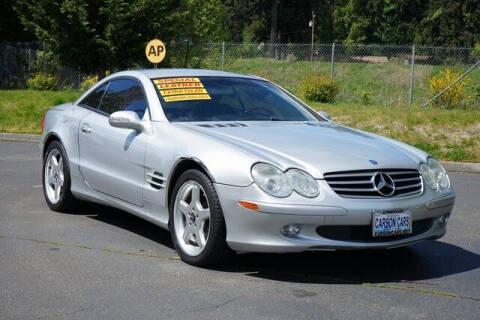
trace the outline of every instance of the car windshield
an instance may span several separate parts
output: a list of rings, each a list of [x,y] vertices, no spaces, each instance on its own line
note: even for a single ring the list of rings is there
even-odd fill
[[[173,77],[153,79],[156,88],[165,114],[169,121],[176,122],[229,121],[312,121],[325,120],[313,112],[288,93],[267,81],[254,79],[219,77]]]

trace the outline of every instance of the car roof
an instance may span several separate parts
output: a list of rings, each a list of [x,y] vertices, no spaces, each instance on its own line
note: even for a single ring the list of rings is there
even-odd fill
[[[171,77],[198,77],[207,76],[228,77],[247,78],[256,79],[260,79],[262,78],[252,75],[246,75],[237,73],[220,71],[215,70],[197,69],[189,69],[162,68],[158,69],[151,69],[137,70],[152,79],[156,78]]]

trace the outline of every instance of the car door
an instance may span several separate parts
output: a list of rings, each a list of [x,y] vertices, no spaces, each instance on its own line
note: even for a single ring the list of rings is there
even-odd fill
[[[92,188],[100,192],[139,206],[143,206],[142,195],[144,176],[144,160],[146,145],[148,137],[144,134],[131,129],[116,128],[109,125],[108,118],[111,113],[124,110],[135,111],[140,118],[149,117],[147,101],[140,83],[136,80],[131,78],[119,78],[109,81],[98,107],[81,120],[79,131],[80,170],[87,184]]]

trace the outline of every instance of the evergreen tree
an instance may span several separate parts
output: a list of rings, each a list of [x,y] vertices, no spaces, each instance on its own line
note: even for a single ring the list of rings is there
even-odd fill
[[[458,46],[465,46],[472,47],[480,41],[480,1],[476,0],[465,0],[461,1],[455,0],[429,0],[428,7],[426,14],[421,23],[421,28],[417,34],[416,41],[420,43],[435,45]]]
[[[187,14],[189,22],[190,33],[195,40],[205,42],[216,42],[230,39],[230,31],[226,27],[226,18],[227,20],[226,8],[220,0],[189,0],[187,8],[189,9]]]
[[[0,42],[4,41],[15,42],[23,42],[35,40],[35,36],[30,32],[26,31],[21,23],[19,18],[13,8],[11,0],[0,0],[0,8],[2,8],[0,15]]]
[[[70,67],[88,72],[96,72],[100,79],[104,77],[106,70],[127,68],[144,54],[145,44],[152,38],[157,37],[163,40],[169,40],[182,29],[179,23],[181,13],[179,1],[171,0],[138,0],[134,1],[116,0],[38,0],[34,1],[26,0],[17,0],[14,6],[27,30],[34,32],[38,39],[46,41],[50,49],[58,56],[61,63]]]

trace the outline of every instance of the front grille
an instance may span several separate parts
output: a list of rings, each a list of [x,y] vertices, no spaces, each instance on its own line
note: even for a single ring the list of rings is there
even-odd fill
[[[339,225],[335,226],[319,226],[316,230],[318,235],[328,239],[339,241],[366,242],[385,242],[399,240],[407,238],[421,234],[427,231],[432,227],[434,219],[426,219],[414,221],[412,223],[412,233],[410,234],[379,237],[372,237],[372,225],[360,226],[343,226]]]
[[[332,172],[324,174],[324,178],[331,188],[338,194],[343,197],[360,198],[384,198],[386,197],[378,192],[372,181],[372,177],[378,172],[384,173],[391,177],[395,185],[395,192],[387,197],[394,197],[417,195],[421,193],[423,189],[423,184],[421,176],[418,170],[410,169],[384,169],[382,170],[367,170],[340,172]]]

